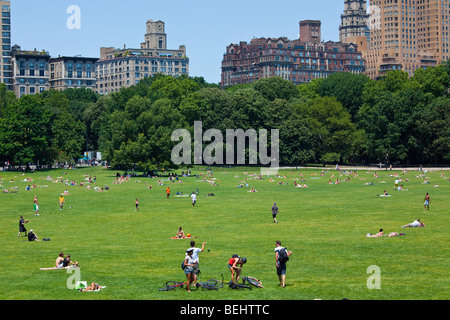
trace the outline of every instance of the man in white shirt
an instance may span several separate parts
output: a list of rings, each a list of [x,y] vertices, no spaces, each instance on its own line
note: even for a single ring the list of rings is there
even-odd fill
[[[411,227],[425,227],[424,223],[419,221],[421,220],[419,219],[416,220],[412,223],[410,223],[406,225],[402,226],[402,228]]]
[[[277,273],[280,284],[280,285],[283,289],[285,287],[286,269],[286,262],[282,261],[280,261],[280,251],[284,251],[286,254],[288,258],[292,253],[292,251],[287,251],[287,249],[281,246],[281,241],[276,241],[275,256]]]
[[[199,253],[204,251],[205,246],[206,242],[203,242],[201,250],[200,248],[195,248],[195,241],[191,241],[190,243],[191,247],[190,250],[192,250],[192,258],[191,256],[194,265],[193,268],[194,278],[194,282],[192,283],[196,284],[197,279],[197,275],[200,273],[199,266]]]
[[[192,205],[194,207],[196,203],[196,194],[194,191],[191,195]]]

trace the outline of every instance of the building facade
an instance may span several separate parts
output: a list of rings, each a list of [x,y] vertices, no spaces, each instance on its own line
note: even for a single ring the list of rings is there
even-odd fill
[[[244,42],[227,46],[222,63],[221,86],[227,87],[239,84],[251,83],[259,79],[277,76],[290,81],[296,85],[309,82],[317,78],[325,78],[335,72],[344,72],[361,73],[365,71],[365,64],[357,45],[352,43],[328,42],[320,41],[320,21],[309,20],[300,22],[300,35],[298,40],[290,40],[284,37],[276,38],[260,38],[252,39],[250,43]]]
[[[13,76],[11,56],[12,52],[11,43],[11,6],[10,1],[0,1],[1,13],[1,29],[2,33],[1,38],[2,51],[0,63],[0,82],[5,83],[7,90],[14,91],[14,81]]]
[[[370,31],[368,27],[368,19],[369,15],[367,12],[367,0],[345,0],[344,2],[345,8],[343,13],[341,16],[341,23],[339,27],[340,41],[344,43],[354,42],[355,39],[363,38],[370,39]]]
[[[78,57],[70,57],[62,56],[64,57],[50,58],[49,62],[50,74],[50,88],[56,90],[64,90],[70,88],[87,88],[96,91],[95,63],[98,61],[98,58]]]
[[[367,51],[364,55],[367,62],[367,74],[374,80],[387,71],[400,69],[412,76],[417,68],[425,68],[436,65],[450,57],[449,51],[450,5],[450,0],[371,0],[369,23],[370,31],[370,39]]]
[[[50,56],[48,52],[44,51],[25,51],[20,49],[20,46],[16,45],[12,49],[11,59],[12,63],[13,83],[13,90],[17,97],[19,98],[24,95],[30,95],[37,94],[50,89],[49,74],[49,62]]]
[[[165,31],[165,22],[158,20],[159,21],[147,20],[146,27],[145,41],[140,44],[140,48],[136,49],[127,48],[119,49],[112,47],[102,47],[100,50],[100,60],[96,62],[95,71],[97,80],[96,91],[101,94],[106,94],[120,90],[120,88],[137,84],[140,80],[158,73],[175,77],[183,75],[189,76],[189,59],[186,55],[186,46],[180,45],[178,49],[167,49],[167,35]]]

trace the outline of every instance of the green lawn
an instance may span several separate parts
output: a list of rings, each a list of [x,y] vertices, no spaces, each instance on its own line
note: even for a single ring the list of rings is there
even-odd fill
[[[378,171],[378,179],[365,170],[358,170],[358,177],[330,169],[321,176],[321,169],[282,170],[279,175],[287,178],[266,177],[262,180],[253,179],[258,170],[253,168],[214,169],[215,187],[194,176],[182,178],[183,184],[166,182],[160,187],[155,179],[139,177],[119,184],[113,184],[116,171],[102,168],[79,168],[72,170],[54,170],[24,174],[0,171],[2,187],[10,190],[17,185],[19,193],[0,193],[0,299],[87,300],[92,299],[123,300],[283,300],[338,300],[345,298],[354,300],[429,299],[449,299],[449,232],[450,182],[441,176],[441,170],[423,174],[432,183],[424,185],[418,171]],[[260,278],[266,288],[249,291],[232,290],[226,287],[218,291],[195,291],[188,293],[183,289],[167,292],[157,291],[168,280],[184,280],[185,276],[180,267],[190,240],[171,240],[179,226],[196,237],[197,247],[206,240],[206,250],[200,254],[201,279],[220,278],[222,273],[227,281],[230,277],[226,262],[235,253],[248,258],[248,262],[243,269],[243,274]],[[107,286],[99,292],[83,293],[68,289],[67,282],[73,274],[64,270],[40,271],[41,267],[51,267],[60,251],[80,262],[81,280]],[[294,253],[288,263],[286,288],[280,288],[275,271],[274,252],[276,239]],[[79,186],[68,186],[45,179],[61,177],[81,183],[86,175],[98,178],[92,187],[108,185],[111,189],[102,193]],[[34,229],[40,238],[51,238],[48,242],[27,242],[23,236],[17,238],[20,214],[29,220],[27,230]],[[380,289],[368,289],[367,284],[369,266],[380,267]],[[373,238],[366,237],[366,233],[376,233],[381,227],[386,232],[405,232],[406,236]],[[187,194],[198,189],[199,193],[196,207],[192,208],[189,197],[176,197],[176,192]],[[394,172],[409,182],[402,182],[407,191],[393,190]],[[275,201],[280,209],[278,224],[273,224],[270,208]],[[69,192],[63,212],[59,210],[58,197],[66,188]],[[426,228],[400,228],[418,218],[426,224]],[[36,194],[39,200],[40,217],[33,214],[33,199]],[[427,191],[431,196],[430,211],[424,211],[423,200]],[[251,188],[236,188],[241,180],[256,188],[257,193],[247,193]],[[327,181],[347,178],[351,180],[331,185]],[[294,181],[297,177],[298,183],[307,184],[309,188],[295,188]],[[391,194],[390,198],[376,197],[385,189]],[[204,168],[193,168],[193,174],[207,173]],[[172,190],[170,199],[166,199],[165,191],[168,184]],[[38,185],[31,192],[24,189],[29,183]],[[140,211],[135,211],[135,198],[140,200]],[[300,171],[306,181],[300,182]],[[22,181],[29,177],[33,182]],[[206,193],[215,193],[207,198]]]

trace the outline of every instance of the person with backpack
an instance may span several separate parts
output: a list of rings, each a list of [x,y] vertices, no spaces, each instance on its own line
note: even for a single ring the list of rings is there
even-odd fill
[[[289,251],[285,248],[281,246],[281,241],[276,241],[275,255],[276,261],[276,266],[277,274],[279,279],[280,285],[283,289],[285,286],[286,264],[287,261],[289,261],[289,257],[292,253],[292,251]]]

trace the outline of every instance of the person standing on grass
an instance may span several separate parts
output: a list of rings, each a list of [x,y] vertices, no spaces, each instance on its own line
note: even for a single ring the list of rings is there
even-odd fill
[[[278,212],[279,214],[279,209],[276,204],[277,203],[274,203],[271,209],[272,211],[272,215],[274,223],[278,223],[277,219],[276,219]]]
[[[37,194],[34,198],[33,202],[34,206],[34,212],[36,216],[39,216],[39,206],[37,196]]]
[[[206,242],[203,242],[201,249],[195,247],[195,241],[191,241],[190,243],[191,247],[190,250],[192,250],[193,270],[193,283],[196,284],[198,275],[200,273],[199,266],[199,253],[204,251]]]
[[[166,189],[166,198],[169,199],[170,195],[170,189],[168,186]]]
[[[135,204],[136,209],[134,210],[139,211],[139,201],[136,197]]]
[[[19,225],[19,232],[17,236],[18,238],[23,231],[25,234],[26,237],[27,235],[27,229],[25,228],[25,224],[28,223],[28,220],[24,220],[23,216],[20,216]]]
[[[429,210],[430,198],[429,194],[427,191],[424,201],[424,210]]]
[[[186,287],[188,292],[191,292],[190,287],[191,283],[193,283],[194,279],[194,261],[192,257],[194,249],[192,248],[188,249],[187,248],[184,264],[185,268],[184,271],[186,275],[187,282]]]
[[[195,192],[192,192],[191,196],[192,206],[193,207],[194,207],[196,203],[196,197],[197,199],[196,194]]]
[[[286,265],[287,260],[288,261],[289,257],[292,253],[292,251],[287,251],[287,249],[281,246],[281,241],[276,241],[275,255],[276,261],[276,266],[277,274],[279,279],[280,285],[283,289],[285,287]]]
[[[63,210],[63,205],[64,207],[65,200],[63,196],[63,194],[61,194],[59,198],[59,202],[60,210]]]

